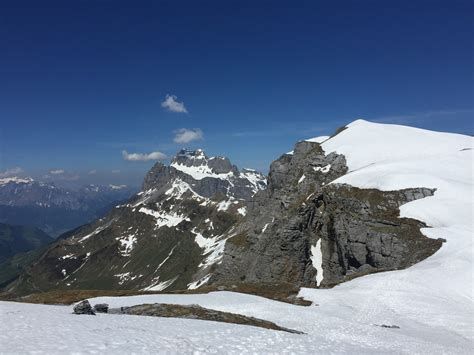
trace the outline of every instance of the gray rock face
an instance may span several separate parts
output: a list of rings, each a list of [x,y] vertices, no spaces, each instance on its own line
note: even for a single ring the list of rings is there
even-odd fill
[[[246,218],[235,227],[225,246],[224,258],[209,282],[219,284],[244,282],[251,283],[295,283],[301,286],[316,287],[328,287],[352,278],[376,271],[391,270],[408,267],[434,253],[441,246],[441,241],[426,238],[420,232],[423,223],[411,219],[399,218],[399,208],[402,204],[433,194],[433,190],[422,188],[386,192],[359,189],[346,185],[328,184],[348,171],[344,156],[333,153],[326,155],[319,144],[305,141],[296,144],[293,155],[285,154],[271,165],[267,189],[258,193],[250,206]]]
[[[78,314],[95,315],[95,313],[90,304],[88,300],[85,300],[81,302],[74,306],[73,310],[75,314]]]

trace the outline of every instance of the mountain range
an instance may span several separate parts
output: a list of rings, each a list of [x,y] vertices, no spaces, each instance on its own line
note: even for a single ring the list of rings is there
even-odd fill
[[[466,155],[472,145],[472,137],[426,131],[408,127],[377,124],[358,120],[336,131],[332,137],[318,137],[297,142],[293,151],[284,154],[272,163],[267,177],[250,169],[240,170],[224,157],[209,157],[201,150],[180,150],[168,166],[157,162],[145,177],[141,191],[125,203],[117,205],[105,216],[72,232],[49,247],[7,290],[15,294],[26,294],[39,291],[79,289],[120,289],[150,291],[190,290],[209,285],[228,287],[243,285],[293,285],[299,287],[327,288],[368,274],[407,268],[424,260],[443,248],[444,236],[429,238],[424,231],[430,226],[425,221],[405,212],[405,208],[439,195],[432,178],[421,178],[417,166],[430,161],[435,157]]]
[[[136,191],[124,185],[110,185],[106,186],[86,185],[74,190],[61,187],[49,182],[37,181],[29,177],[9,177],[0,179],[0,223],[33,227],[39,228],[48,234],[55,237],[69,230],[100,217],[118,202],[126,200]]]

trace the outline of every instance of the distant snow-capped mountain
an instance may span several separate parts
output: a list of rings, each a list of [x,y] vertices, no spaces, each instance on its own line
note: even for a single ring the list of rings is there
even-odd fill
[[[98,217],[109,209],[112,205],[129,198],[134,190],[124,185],[117,186],[113,185],[106,186],[86,185],[77,190],[67,189],[48,182],[37,181],[29,177],[9,177],[0,179],[0,222],[18,225],[26,225],[39,228],[51,235],[55,235],[88,222]]]

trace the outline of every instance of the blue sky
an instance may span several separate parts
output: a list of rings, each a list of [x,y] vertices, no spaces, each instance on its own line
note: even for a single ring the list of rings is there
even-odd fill
[[[147,154],[155,152],[150,158],[170,157],[181,147],[203,147],[209,155],[226,155],[240,167],[251,167],[266,171],[270,162],[292,147],[296,140],[331,133],[338,127],[360,117],[375,121],[405,124],[424,128],[470,134],[474,133],[472,16],[474,5],[472,1],[190,1],[3,1],[0,6],[0,173],[20,167],[24,174],[40,177],[46,174],[65,181],[139,184],[154,160],[131,161],[123,159],[145,159]],[[65,171],[50,175],[50,170]]]

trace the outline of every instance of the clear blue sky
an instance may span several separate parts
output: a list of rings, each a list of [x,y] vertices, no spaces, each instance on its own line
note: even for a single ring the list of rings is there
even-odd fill
[[[0,11],[0,173],[18,167],[27,175],[42,176],[50,170],[65,170],[54,177],[81,181],[138,183],[154,161],[127,161],[121,152],[149,154],[156,151],[171,156],[183,146],[204,148],[209,155],[226,155],[240,167],[251,167],[266,171],[272,160],[291,148],[296,140],[331,133],[335,128],[360,117],[370,120],[406,124],[430,129],[473,134],[473,1],[178,1],[1,1]],[[178,103],[183,103],[188,113],[172,112],[161,104],[167,94],[176,95]],[[177,129],[200,129],[181,139],[204,138],[186,143],[174,143]]]

